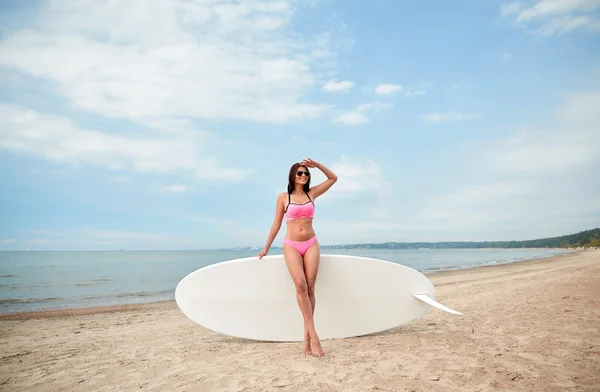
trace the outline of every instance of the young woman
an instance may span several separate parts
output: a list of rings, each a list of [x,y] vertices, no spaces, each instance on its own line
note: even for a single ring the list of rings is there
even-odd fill
[[[306,159],[301,162],[292,165],[289,172],[287,192],[279,194],[276,203],[276,213],[265,247],[257,256],[261,258],[266,255],[273,241],[279,232],[284,215],[286,215],[287,229],[283,246],[283,254],[289,271],[295,285],[297,301],[304,319],[304,335],[303,350],[304,354],[320,357],[324,355],[315,327],[313,319],[315,306],[315,298],[314,289],[318,271],[320,256],[320,248],[312,224],[315,209],[314,200],[327,191],[337,180],[337,176],[330,170],[321,164],[310,159]],[[310,173],[308,168],[319,168],[327,177],[326,181],[310,188]]]

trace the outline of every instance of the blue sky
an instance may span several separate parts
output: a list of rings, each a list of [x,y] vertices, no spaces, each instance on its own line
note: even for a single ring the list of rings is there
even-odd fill
[[[308,157],[323,163],[339,176],[339,182],[316,203],[315,229],[322,244],[397,241],[493,240],[526,239],[560,235],[600,226],[600,0],[475,1],[235,0],[195,0],[109,1],[59,0],[34,2],[3,1],[0,22],[0,249],[199,249],[264,245],[272,221],[277,193],[285,191],[289,165]],[[313,183],[325,178],[313,169]],[[286,225],[273,244],[281,245]]]

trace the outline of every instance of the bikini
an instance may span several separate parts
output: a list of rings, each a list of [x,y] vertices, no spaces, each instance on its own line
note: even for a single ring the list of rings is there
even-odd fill
[[[313,218],[315,208],[314,204],[308,195],[309,201],[302,204],[291,202],[291,194],[288,193],[288,205],[285,212],[287,221],[303,218]],[[315,236],[310,239],[305,241],[293,241],[288,239],[284,239],[284,244],[288,244],[295,248],[303,257],[311,245],[317,241],[317,237]]]

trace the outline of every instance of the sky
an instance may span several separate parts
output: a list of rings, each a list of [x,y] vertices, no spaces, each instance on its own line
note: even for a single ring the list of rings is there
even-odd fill
[[[286,190],[289,167],[307,157],[331,169],[340,178],[329,192],[317,199],[313,226],[321,245],[376,242],[520,240],[558,236],[600,226],[600,0],[467,1],[329,0],[1,0],[0,11],[0,250],[166,250],[264,246],[274,217],[277,194]],[[312,185],[326,179],[318,169],[312,169]],[[273,245],[281,246],[285,233],[285,221]]]

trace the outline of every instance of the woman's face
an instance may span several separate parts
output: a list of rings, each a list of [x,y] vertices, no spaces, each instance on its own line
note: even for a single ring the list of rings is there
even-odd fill
[[[303,166],[299,166],[296,172],[295,179],[295,183],[298,184],[303,185],[307,183],[309,179],[310,173],[309,173],[307,168]]]

